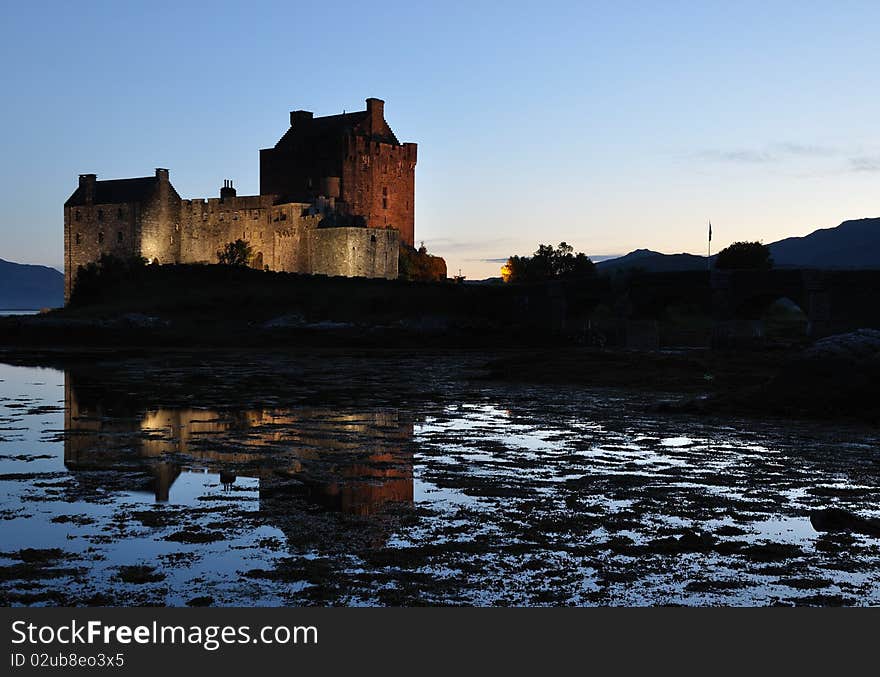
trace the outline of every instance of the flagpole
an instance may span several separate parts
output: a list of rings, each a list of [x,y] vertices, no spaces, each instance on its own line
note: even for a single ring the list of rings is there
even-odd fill
[[[708,237],[707,260],[707,270],[711,273],[711,249],[712,231],[711,220],[709,220]]]

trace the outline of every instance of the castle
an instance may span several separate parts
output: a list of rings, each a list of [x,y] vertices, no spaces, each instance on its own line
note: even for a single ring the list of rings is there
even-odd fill
[[[225,181],[218,198],[182,199],[170,182],[168,169],[155,169],[155,176],[98,181],[95,174],[80,174],[78,187],[64,204],[65,270],[65,301],[69,300],[78,268],[109,254],[124,258],[141,256],[155,263],[217,263],[217,252],[228,243],[241,238],[250,244],[253,254],[250,264],[253,268],[313,274],[397,278],[400,243],[414,245],[414,216],[416,143],[400,143],[384,118],[384,101],[369,97],[364,111],[315,118],[311,112],[301,110],[290,112],[290,127],[273,148],[260,150],[260,195],[239,197],[231,181]]]

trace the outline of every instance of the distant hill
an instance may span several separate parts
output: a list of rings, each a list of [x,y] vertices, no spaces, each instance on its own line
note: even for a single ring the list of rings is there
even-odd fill
[[[62,306],[64,301],[64,276],[58,270],[46,266],[18,264],[0,259],[0,310],[23,310]]]
[[[817,230],[807,236],[788,238],[769,244],[775,267],[788,267],[838,269],[880,269],[880,218],[866,218],[842,222],[838,227]],[[627,270],[641,270],[647,272],[666,272],[707,269],[706,257],[689,254],[666,254],[644,249],[639,249],[621,257],[596,263],[599,273],[611,273]]]
[[[880,268],[880,218],[867,218],[842,222],[838,227],[817,230],[807,236],[787,238],[769,245],[776,266],[823,268]]]
[[[645,249],[640,249],[618,258],[606,260],[595,264],[599,273],[611,273],[627,270],[639,270],[645,272],[664,272],[698,270],[706,270],[707,266],[705,257],[685,253],[679,254],[665,254]]]

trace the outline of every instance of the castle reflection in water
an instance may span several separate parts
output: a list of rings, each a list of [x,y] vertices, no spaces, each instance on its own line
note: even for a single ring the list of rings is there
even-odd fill
[[[92,375],[65,372],[65,414],[64,461],[70,471],[115,471],[148,480],[157,501],[169,501],[174,483],[185,470],[215,473],[226,488],[233,488],[238,478],[258,479],[261,500],[280,491],[291,491],[329,509],[352,515],[371,515],[390,502],[413,502],[412,422],[395,410],[354,411],[315,407],[238,409],[177,406],[175,402],[154,407],[136,394],[100,389]]]

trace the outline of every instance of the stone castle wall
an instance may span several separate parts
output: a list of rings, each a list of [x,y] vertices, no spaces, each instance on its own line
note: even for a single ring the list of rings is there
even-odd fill
[[[310,213],[310,205],[300,203],[274,204],[273,196],[246,196],[231,198],[183,201],[181,207],[182,244],[179,259],[181,263],[217,263],[217,253],[226,243],[241,239],[249,243],[253,251],[252,267],[291,272],[309,272],[308,248],[302,236],[308,231],[316,228],[322,216]]]
[[[335,276],[397,277],[400,234],[394,229],[353,227],[318,227],[325,217],[311,205],[303,203],[274,204],[274,196],[251,196],[182,201],[169,183],[160,182],[151,198],[139,202],[65,207],[65,301],[70,297],[78,268],[98,260],[103,253],[125,258],[139,256],[158,263],[217,263],[217,254],[227,243],[240,239],[247,241],[253,250],[252,267],[276,271]]]
[[[395,229],[383,229],[344,227],[317,229],[311,232],[312,271],[316,274],[356,277],[384,277],[388,279],[396,279],[398,275],[398,263],[400,235]]]
[[[410,246],[414,246],[415,178],[415,167],[417,159],[417,145],[413,144],[394,145],[357,136],[350,138],[342,174],[342,198],[350,207],[351,213],[363,215],[368,225],[375,228],[395,228],[399,230],[401,241]]]
[[[137,254],[143,206],[137,203],[114,203],[110,204],[74,206],[64,208],[65,300],[69,298],[72,288],[75,274],[79,267],[98,260],[102,254],[109,254],[122,258],[128,258]]]
[[[227,243],[239,239],[247,241],[253,250],[252,267],[277,271],[328,275],[397,278],[400,235],[395,230],[357,227],[319,227],[325,217],[308,204],[302,203],[273,204],[272,196],[249,196],[219,199],[182,201],[180,211],[180,242],[177,262],[183,263],[216,263],[218,251]]]

